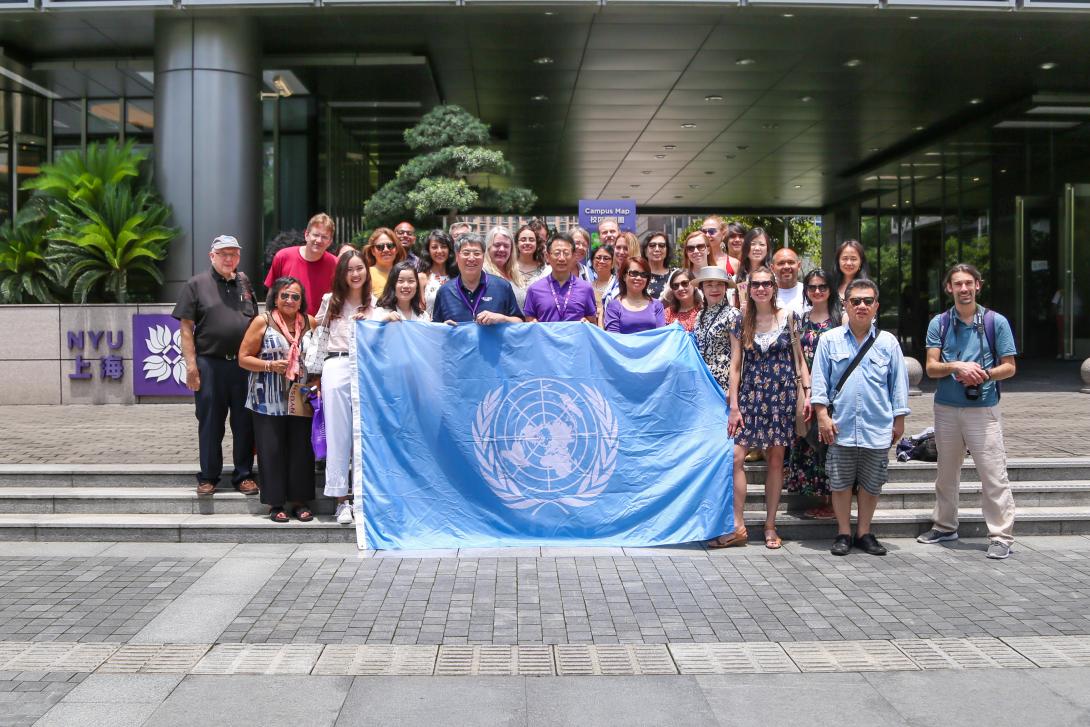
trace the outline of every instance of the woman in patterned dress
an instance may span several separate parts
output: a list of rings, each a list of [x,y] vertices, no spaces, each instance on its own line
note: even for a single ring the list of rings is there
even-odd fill
[[[812,364],[819,337],[825,332],[840,325],[841,313],[836,296],[831,294],[831,278],[823,269],[818,268],[809,272],[804,279],[803,296],[809,310],[803,318],[799,339],[808,370]],[[822,454],[811,443],[807,437],[796,438],[790,454],[785,476],[786,490],[807,496],[823,498],[823,506],[808,509],[803,516],[810,518],[829,519],[835,517],[831,507],[829,487]]]
[[[735,438],[734,465],[735,497],[734,505],[736,523],[743,515],[746,483],[744,465],[746,455],[750,449],[763,449],[768,466],[765,483],[766,515],[764,526],[764,538],[767,549],[777,549],[782,545],[774,524],[783,484],[784,450],[794,442],[797,393],[797,380],[801,378],[806,396],[805,411],[809,418],[810,377],[797,338],[800,325],[799,317],[791,311],[776,309],[776,279],[767,267],[759,267],[749,271],[747,292],[748,300],[745,313],[735,320],[731,333],[732,360],[730,382],[730,413],[729,434]]]

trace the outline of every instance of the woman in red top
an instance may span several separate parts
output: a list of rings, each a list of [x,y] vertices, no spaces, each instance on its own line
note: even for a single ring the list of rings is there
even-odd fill
[[[662,299],[665,306],[665,320],[668,325],[676,322],[687,331],[692,332],[698,315],[703,306],[702,293],[692,284],[693,276],[688,270],[675,270],[670,276]]]

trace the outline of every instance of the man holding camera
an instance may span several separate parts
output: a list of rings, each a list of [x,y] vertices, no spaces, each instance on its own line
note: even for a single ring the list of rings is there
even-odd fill
[[[926,371],[930,377],[938,380],[934,406],[934,422],[938,461],[933,528],[917,538],[918,542],[931,544],[957,539],[960,474],[966,448],[971,452],[982,483],[982,510],[991,540],[986,557],[1005,560],[1011,553],[1015,507],[1006,469],[1006,456],[999,409],[999,381],[1014,377],[1016,349],[1010,325],[1006,318],[977,304],[976,299],[982,287],[981,273],[971,264],[956,264],[948,271],[945,280],[945,291],[954,298],[954,307],[931,320],[926,337],[927,355]]]

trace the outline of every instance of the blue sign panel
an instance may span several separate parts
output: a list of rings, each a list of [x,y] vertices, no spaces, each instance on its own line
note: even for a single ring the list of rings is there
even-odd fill
[[[732,442],[728,437],[726,400],[688,333],[676,325],[632,335],[607,333],[584,323],[447,325],[405,322],[381,324],[357,322],[354,356],[356,482],[361,484],[361,545],[382,549],[574,545],[650,546],[708,539],[732,530]]]
[[[599,222],[605,218],[617,218],[619,229],[635,232],[636,228],[636,201],[630,200],[579,200],[579,226],[593,234],[597,232]]]

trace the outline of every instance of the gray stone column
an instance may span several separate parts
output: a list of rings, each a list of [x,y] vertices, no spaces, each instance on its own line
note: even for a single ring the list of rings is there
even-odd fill
[[[208,266],[207,252],[212,239],[219,234],[235,235],[243,247],[241,268],[255,280],[259,277],[261,204],[260,41],[253,18],[209,17],[156,18],[155,32],[155,180],[163,196],[173,209],[175,225],[182,229],[182,236],[173,244],[166,265],[165,300],[173,300],[185,279]]]

